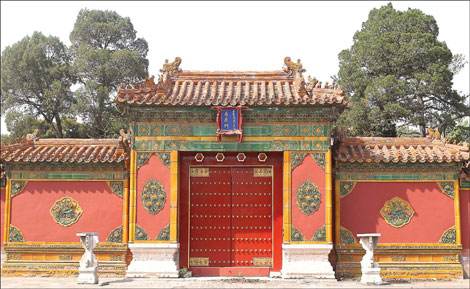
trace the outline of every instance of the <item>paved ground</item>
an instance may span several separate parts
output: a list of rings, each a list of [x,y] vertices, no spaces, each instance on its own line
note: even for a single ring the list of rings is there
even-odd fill
[[[103,288],[205,288],[378,288],[453,288],[470,288],[470,279],[451,281],[401,282],[382,286],[372,286],[362,285],[355,281],[341,281],[339,282],[326,280],[304,279],[289,279],[291,280],[272,278],[199,278],[177,279],[139,278],[101,278],[98,285],[76,285],[76,278],[28,277],[1,277],[1,288]]]

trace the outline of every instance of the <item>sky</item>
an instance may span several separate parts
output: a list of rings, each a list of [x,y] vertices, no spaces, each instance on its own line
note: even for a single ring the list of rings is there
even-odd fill
[[[149,75],[157,75],[165,59],[173,60],[177,55],[182,58],[181,69],[186,70],[278,70],[282,68],[284,57],[300,58],[306,71],[306,75],[311,75],[322,81],[327,81],[338,72],[338,52],[351,46],[354,33],[361,28],[362,22],[366,21],[370,10],[387,4],[390,1],[370,1],[266,2],[195,2],[97,1],[93,2],[79,1],[15,2],[1,1],[1,50],[35,31],[59,37],[65,44],[70,45],[69,36],[79,11],[83,8],[106,10],[114,10],[122,16],[130,17],[138,36],[146,39],[149,45]],[[440,29],[439,39],[446,42],[453,53],[461,53],[469,60],[470,11],[469,1],[391,1],[395,9],[404,10],[411,8],[417,8],[435,17]],[[464,93],[469,94],[469,64],[454,78],[454,88]],[[2,116],[1,125],[1,133],[8,133]]]

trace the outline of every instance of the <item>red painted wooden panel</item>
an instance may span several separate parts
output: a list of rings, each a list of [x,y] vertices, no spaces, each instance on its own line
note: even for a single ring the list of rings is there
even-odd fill
[[[200,257],[209,258],[209,266],[214,267],[223,267],[231,265],[230,257],[231,243],[230,237],[231,223],[231,168],[210,167],[208,177],[190,177],[190,238],[189,247],[190,251],[189,258]]]
[[[361,233],[378,232],[382,234],[379,242],[384,243],[437,243],[444,231],[454,225],[455,220],[453,199],[441,192],[439,186],[433,182],[361,182],[356,184],[352,192],[341,199],[340,208],[340,218],[341,226],[347,227],[354,235]],[[380,214],[380,210],[386,201],[391,199],[396,196],[410,203],[415,212],[414,216],[409,223],[400,228],[395,228],[386,223]]]
[[[21,193],[12,198],[11,207],[11,224],[20,229],[26,241],[69,242],[78,242],[77,232],[87,232],[91,231],[98,232],[100,241],[104,241],[110,232],[117,227],[122,225],[122,199],[112,192],[107,182],[101,181],[29,181]],[[70,197],[78,202],[83,211],[82,215],[76,224],[66,227],[62,226],[56,223],[50,213],[50,209],[57,200],[66,196]]]
[[[312,240],[315,231],[325,225],[325,188],[325,174],[324,169],[315,162],[310,154],[305,157],[305,158],[301,165],[294,169],[292,173],[292,225],[303,234],[305,240]],[[305,215],[299,208],[296,203],[297,197],[297,190],[306,181],[312,182],[319,190],[321,194],[320,201],[321,201],[319,209],[311,215]]]
[[[254,168],[250,167],[244,167],[238,168],[234,167],[232,170],[232,229],[231,233],[232,245],[232,254],[231,256],[232,266],[254,266],[253,262],[253,258],[267,258],[272,259],[272,252],[273,248],[272,243],[272,228],[273,224],[272,219],[272,204],[273,202],[272,177],[254,177]]]
[[[137,225],[144,229],[147,234],[149,240],[155,240],[162,228],[169,224],[170,220],[170,171],[169,167],[165,166],[158,156],[153,154],[145,165],[140,168],[137,173],[136,190],[136,221]],[[154,215],[148,212],[142,205],[142,192],[145,185],[149,180],[157,180],[163,187],[166,193],[166,200],[163,208],[161,211]]]

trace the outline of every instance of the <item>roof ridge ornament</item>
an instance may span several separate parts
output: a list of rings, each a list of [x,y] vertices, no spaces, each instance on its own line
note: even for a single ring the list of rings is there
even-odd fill
[[[162,80],[165,81],[166,81],[167,78],[170,77],[177,75],[178,73],[182,71],[179,67],[182,61],[183,60],[179,57],[175,57],[175,59],[173,62],[169,62],[169,60],[167,59],[165,59],[165,63],[163,64],[163,68],[159,71],[162,72]]]
[[[288,56],[284,58],[284,62],[285,66],[283,67],[283,71],[287,73],[288,73],[289,76],[292,76],[298,74],[298,76],[301,76],[303,72],[307,71],[303,68],[300,58],[299,60],[298,58],[297,62],[292,61],[290,57],[288,57]]]

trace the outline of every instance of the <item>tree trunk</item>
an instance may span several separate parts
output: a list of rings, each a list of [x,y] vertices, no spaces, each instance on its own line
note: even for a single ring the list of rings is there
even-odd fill
[[[419,112],[418,110],[419,115],[419,119],[418,123],[421,134],[424,137],[426,137],[426,127],[424,107],[424,102],[423,98],[419,95],[418,94],[417,98],[419,106]]]
[[[63,135],[63,129],[60,117],[58,114],[55,114],[54,119],[55,117],[56,125],[56,131],[57,137],[61,138],[65,137]]]

